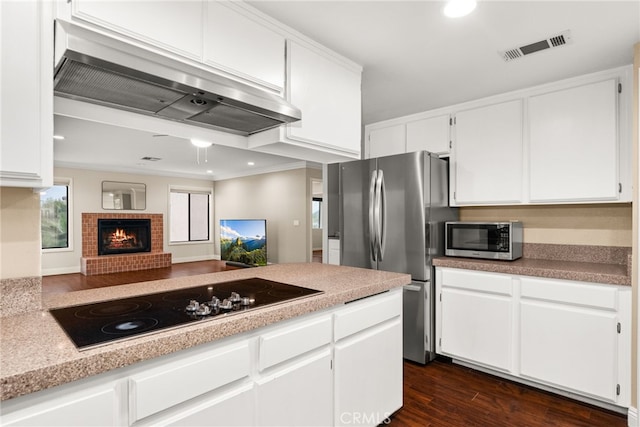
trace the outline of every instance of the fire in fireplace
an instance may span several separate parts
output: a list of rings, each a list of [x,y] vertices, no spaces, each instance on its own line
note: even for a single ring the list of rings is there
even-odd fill
[[[150,219],[98,219],[98,255],[121,254],[143,252],[151,252],[151,223]]]

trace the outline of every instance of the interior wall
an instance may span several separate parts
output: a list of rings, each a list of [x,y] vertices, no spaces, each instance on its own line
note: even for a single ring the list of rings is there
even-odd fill
[[[80,272],[80,266],[82,254],[81,225],[81,216],[82,212],[155,213],[163,214],[164,234],[163,252],[172,252],[172,263],[214,259],[213,240],[206,242],[197,242],[182,244],[170,244],[168,228],[169,190],[170,185],[188,187],[213,189],[213,181],[171,177],[165,177],[149,175],[129,174],[66,168],[54,168],[54,174],[56,178],[71,178],[73,214],[72,249],[52,252],[46,252],[42,254],[42,275],[61,274]],[[102,184],[105,180],[114,181],[142,183],[146,184],[146,210],[108,210],[102,209],[102,197],[101,192]]]
[[[460,209],[460,221],[501,221],[518,220],[523,222],[524,233],[523,238],[526,243],[566,244],[604,246],[632,247],[632,208],[630,203],[619,204],[559,205],[521,206],[465,207]]]
[[[269,263],[311,262],[311,233],[310,216],[311,206],[310,177],[316,173],[314,169],[303,169],[292,170],[219,181],[215,181],[215,241],[214,245],[216,255],[220,256],[220,233],[219,220],[224,219],[267,219],[267,257]]]
[[[41,269],[40,258],[41,247],[40,238],[40,195],[29,188],[0,187],[0,279],[7,279],[40,276]]]

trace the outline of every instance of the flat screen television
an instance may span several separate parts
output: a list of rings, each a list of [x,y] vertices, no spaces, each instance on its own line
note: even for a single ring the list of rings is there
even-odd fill
[[[230,263],[238,264],[248,266],[260,266],[267,265],[267,238],[266,219],[226,219],[220,221],[220,233],[221,259]]]

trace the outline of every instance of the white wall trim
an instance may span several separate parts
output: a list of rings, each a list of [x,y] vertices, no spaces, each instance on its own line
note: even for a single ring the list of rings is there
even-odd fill
[[[200,261],[219,260],[220,260],[220,255],[202,255],[204,256],[185,257],[177,258],[173,257],[172,260],[172,264],[176,264],[183,263]]]
[[[82,271],[81,270],[80,266],[74,266],[74,267],[52,268],[44,269],[41,271],[41,275],[44,276],[67,274],[79,273]]]
[[[627,425],[630,427],[637,427],[639,426],[638,421],[638,412],[637,408],[633,407],[628,408],[628,413],[627,418],[628,416]]]

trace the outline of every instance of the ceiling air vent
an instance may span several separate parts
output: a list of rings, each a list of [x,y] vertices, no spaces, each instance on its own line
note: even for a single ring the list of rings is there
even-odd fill
[[[156,157],[144,156],[146,157],[142,157],[140,160],[148,161],[152,161],[153,162],[161,160],[161,158]]]
[[[569,29],[546,39],[504,51],[498,52],[501,57],[507,62],[520,58],[527,55],[547,49],[561,46],[571,42],[571,35]]]

